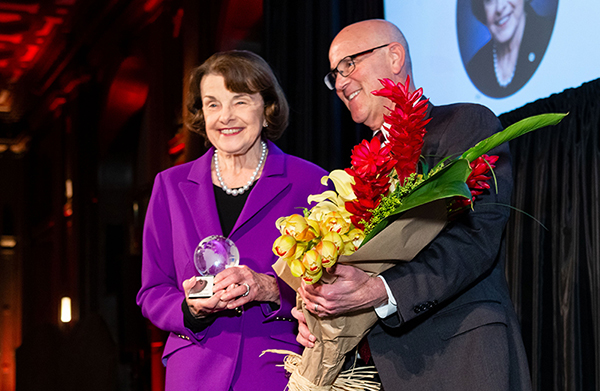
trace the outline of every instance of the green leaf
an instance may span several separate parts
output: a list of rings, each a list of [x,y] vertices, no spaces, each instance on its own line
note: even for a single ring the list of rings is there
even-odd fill
[[[534,130],[544,127],[558,124],[568,113],[563,114],[559,113],[549,113],[526,118],[516,123],[511,125],[502,131],[495,134],[481,141],[473,147],[463,153],[461,157],[471,162],[490,151],[492,149],[504,143]]]
[[[471,171],[471,169],[468,161],[459,158],[450,162],[438,172],[430,176],[415,188],[411,194],[407,198],[417,191],[421,188],[425,186],[434,181],[448,182],[459,181],[466,182]]]
[[[471,198],[471,193],[468,187],[464,181],[434,181],[419,189],[407,196],[405,200],[401,206],[394,210],[393,214],[398,214],[413,208],[436,200],[455,197]]]
[[[468,162],[464,159],[460,159],[453,162],[434,175],[429,178],[412,191],[403,201],[401,205],[392,212],[389,216],[374,227],[365,238],[361,245],[365,244],[378,233],[387,227],[387,225],[397,218],[398,215],[411,209],[437,200],[456,197],[460,197],[471,198],[471,193],[465,182],[469,175],[471,170]]]

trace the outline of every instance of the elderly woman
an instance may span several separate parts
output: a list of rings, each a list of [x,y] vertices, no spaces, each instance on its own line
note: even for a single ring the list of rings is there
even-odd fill
[[[473,57],[467,65],[467,71],[474,85],[483,93],[488,96],[498,98],[509,96],[516,92],[528,82],[539,65],[547,47],[553,28],[553,20],[539,16],[530,5],[531,0],[471,0],[472,11],[476,18],[488,28],[491,38]]]
[[[287,383],[284,369],[276,365],[280,357],[258,357],[264,349],[302,350],[295,340],[296,325],[290,313],[295,303],[295,292],[277,278],[270,266],[277,260],[272,251],[273,242],[280,235],[275,226],[277,218],[299,212],[298,207],[307,206],[307,196],[327,190],[319,181],[326,172],[313,164],[284,153],[272,143],[287,128],[288,106],[281,88],[268,64],[257,55],[246,51],[216,53],[192,72],[188,108],[191,113],[190,128],[203,135],[212,147],[200,159],[162,171],[156,177],[144,227],[142,286],[136,299],[144,315],[158,327],[170,332],[163,354],[163,361],[166,365],[166,390],[188,391],[195,390],[283,390]],[[226,269],[215,276],[212,298],[189,298],[189,292],[195,283],[194,251],[201,240],[212,235],[225,235],[235,243],[240,252],[240,266]]]

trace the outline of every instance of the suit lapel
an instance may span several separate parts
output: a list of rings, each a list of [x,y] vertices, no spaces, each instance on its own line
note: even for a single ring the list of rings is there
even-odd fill
[[[190,212],[199,240],[209,235],[215,234],[222,235],[222,230],[217,212],[211,176],[211,163],[213,148],[195,162],[192,167],[186,181],[179,184],[179,186]],[[262,175],[249,195],[242,211],[230,235],[232,238],[240,228],[250,223],[253,217],[266,207],[270,207],[274,199],[290,185],[290,179],[285,176],[285,155],[274,143],[268,142],[269,152]]]
[[[269,153],[261,176],[254,188],[250,193],[242,211],[230,235],[232,238],[240,228],[247,224],[250,224],[251,219],[262,210],[267,207],[271,208],[271,204],[276,197],[289,186],[291,186],[290,179],[285,176],[285,154],[277,147],[273,143],[268,141]]]
[[[190,212],[191,217],[200,241],[207,236],[215,234],[222,235],[222,230],[216,207],[216,204],[211,176],[211,161],[214,149],[212,148],[194,163],[187,178],[187,182],[181,182],[179,186]]]

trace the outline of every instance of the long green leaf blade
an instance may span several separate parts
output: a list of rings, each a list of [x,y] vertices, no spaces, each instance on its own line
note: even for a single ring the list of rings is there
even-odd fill
[[[548,113],[526,118],[516,123],[511,125],[502,131],[495,134],[483,140],[468,150],[464,152],[461,157],[471,162],[496,147],[504,143],[534,130],[544,127],[558,124],[568,113]]]

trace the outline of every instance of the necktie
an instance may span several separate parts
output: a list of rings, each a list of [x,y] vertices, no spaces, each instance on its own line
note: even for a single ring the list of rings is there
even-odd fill
[[[371,353],[369,345],[366,336],[364,336],[358,345],[358,351],[360,355],[360,356],[366,365],[369,365],[369,361],[371,357]]]
[[[381,143],[384,143],[386,140],[384,135],[382,131],[380,130],[378,130],[373,136],[374,138],[378,138]]]

